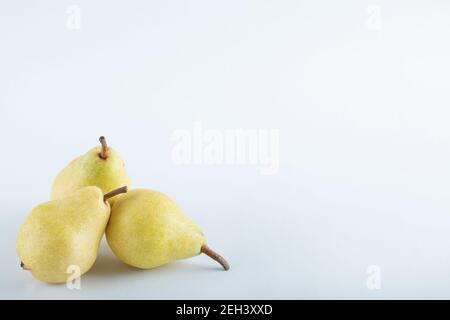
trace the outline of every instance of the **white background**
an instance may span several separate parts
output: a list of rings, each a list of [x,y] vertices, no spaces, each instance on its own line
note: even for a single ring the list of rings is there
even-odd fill
[[[3,1],[0,5],[0,214],[0,298],[50,298],[69,299],[92,298],[206,299],[225,298],[364,298],[450,298],[450,98],[450,3],[446,1],[302,1],[298,0],[210,1],[122,1]],[[206,234],[210,245],[228,259],[233,269],[226,273],[206,257],[197,257],[152,270],[136,270],[118,262],[105,244],[92,270],[82,277],[81,290],[69,290],[63,285],[45,285],[20,269],[15,250],[15,237],[21,223],[34,206],[48,199],[51,183],[56,173],[75,157],[95,146],[101,134],[123,155],[134,186],[160,190],[172,196]],[[257,165],[176,165],[171,159],[171,133],[180,128],[191,130],[196,119],[206,128],[227,129],[273,128],[280,131],[280,168],[276,175],[262,176]],[[67,29],[67,6],[74,4],[81,8],[81,30]],[[370,290],[366,285],[369,265],[380,267],[381,290]],[[372,5],[381,10],[379,17],[373,17]]]

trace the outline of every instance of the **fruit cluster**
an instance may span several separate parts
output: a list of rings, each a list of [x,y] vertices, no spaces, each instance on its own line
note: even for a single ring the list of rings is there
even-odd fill
[[[184,259],[203,253],[220,263],[225,270],[229,270],[229,264],[219,255],[208,247],[202,232],[180,209],[174,201],[163,193],[146,189],[134,189],[129,191],[131,181],[125,169],[124,162],[118,153],[108,146],[104,137],[100,137],[101,146],[94,148],[71,162],[58,174],[52,186],[51,201],[40,204],[32,210],[21,227],[17,238],[16,249],[23,269],[30,271],[35,278],[48,283],[62,283],[67,281],[69,268],[78,267],[80,276],[85,273],[92,267],[97,257],[100,243],[104,233],[111,249],[120,260],[127,264],[138,268],[149,269],[163,265],[173,260]]]

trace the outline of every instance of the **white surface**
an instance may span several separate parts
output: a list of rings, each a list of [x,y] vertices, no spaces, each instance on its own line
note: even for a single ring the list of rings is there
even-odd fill
[[[450,123],[450,48],[448,42],[450,27],[450,4],[446,1],[169,1],[80,1],[5,1],[0,4],[0,135],[1,159],[0,298],[148,298],[153,299],[204,298],[450,298]],[[202,256],[145,272],[125,267],[104,246],[93,269],[82,278],[82,290],[40,283],[19,267],[14,247],[17,230],[31,208],[47,199],[52,179],[70,160],[94,146],[102,133],[123,156],[135,186],[161,190],[171,195],[204,230],[212,246],[226,256],[233,268],[223,273],[215,263]],[[180,166],[172,163],[170,135],[178,128],[191,129],[197,119],[207,128],[272,128],[280,131],[280,166],[278,174],[265,176],[253,165],[210,166],[204,165]],[[81,30],[66,29],[66,8],[73,3],[81,7]],[[368,290],[366,267],[377,264],[381,270],[381,290]],[[367,26],[371,4],[381,8],[381,31]]]

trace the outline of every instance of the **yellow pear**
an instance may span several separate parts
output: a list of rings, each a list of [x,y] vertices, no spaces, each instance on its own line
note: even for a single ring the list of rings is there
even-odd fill
[[[25,269],[30,271],[35,278],[48,283],[61,283],[66,281],[72,273],[76,272],[81,275],[88,271],[96,260],[99,245],[110,215],[110,205],[106,200],[116,195],[127,191],[126,187],[119,188],[105,195],[99,187],[91,186],[74,191],[70,196],[40,204],[32,210],[21,227],[17,237],[16,246],[17,253],[21,260],[21,266]]]
[[[62,198],[85,186],[97,186],[105,193],[122,186],[130,187],[131,181],[126,171],[124,162],[118,153],[107,145],[106,140],[103,136],[99,138],[101,146],[92,149],[85,154],[75,159],[71,162],[58,174],[53,183],[51,193],[51,199],[57,199]],[[111,206],[114,202],[114,198],[109,200]]]
[[[223,258],[208,247],[204,236],[201,230],[183,213],[172,199],[160,192],[143,189],[135,189],[119,197],[112,208],[110,219],[105,234],[109,245],[116,256],[125,263],[138,268],[147,269],[158,267],[172,261],[192,257],[204,253],[220,263],[225,270],[229,270],[229,265]]]

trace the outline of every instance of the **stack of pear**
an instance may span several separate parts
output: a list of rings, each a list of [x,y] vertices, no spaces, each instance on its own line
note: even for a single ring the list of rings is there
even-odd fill
[[[168,263],[174,260],[186,259],[203,253],[220,263],[225,270],[230,269],[226,260],[207,246],[204,234],[182,211],[172,199],[160,192],[144,189],[136,189],[128,192],[131,182],[119,153],[108,147],[105,137],[100,137],[101,146],[94,148],[71,162],[57,175],[52,186],[51,201],[39,205],[32,210],[21,227],[17,238],[16,249],[23,268],[30,271],[35,278],[48,283],[59,283],[66,282],[68,278],[68,267],[77,266],[81,275],[88,271],[95,262],[102,237],[106,232],[106,239],[114,254],[126,264],[143,269],[151,269]]]

